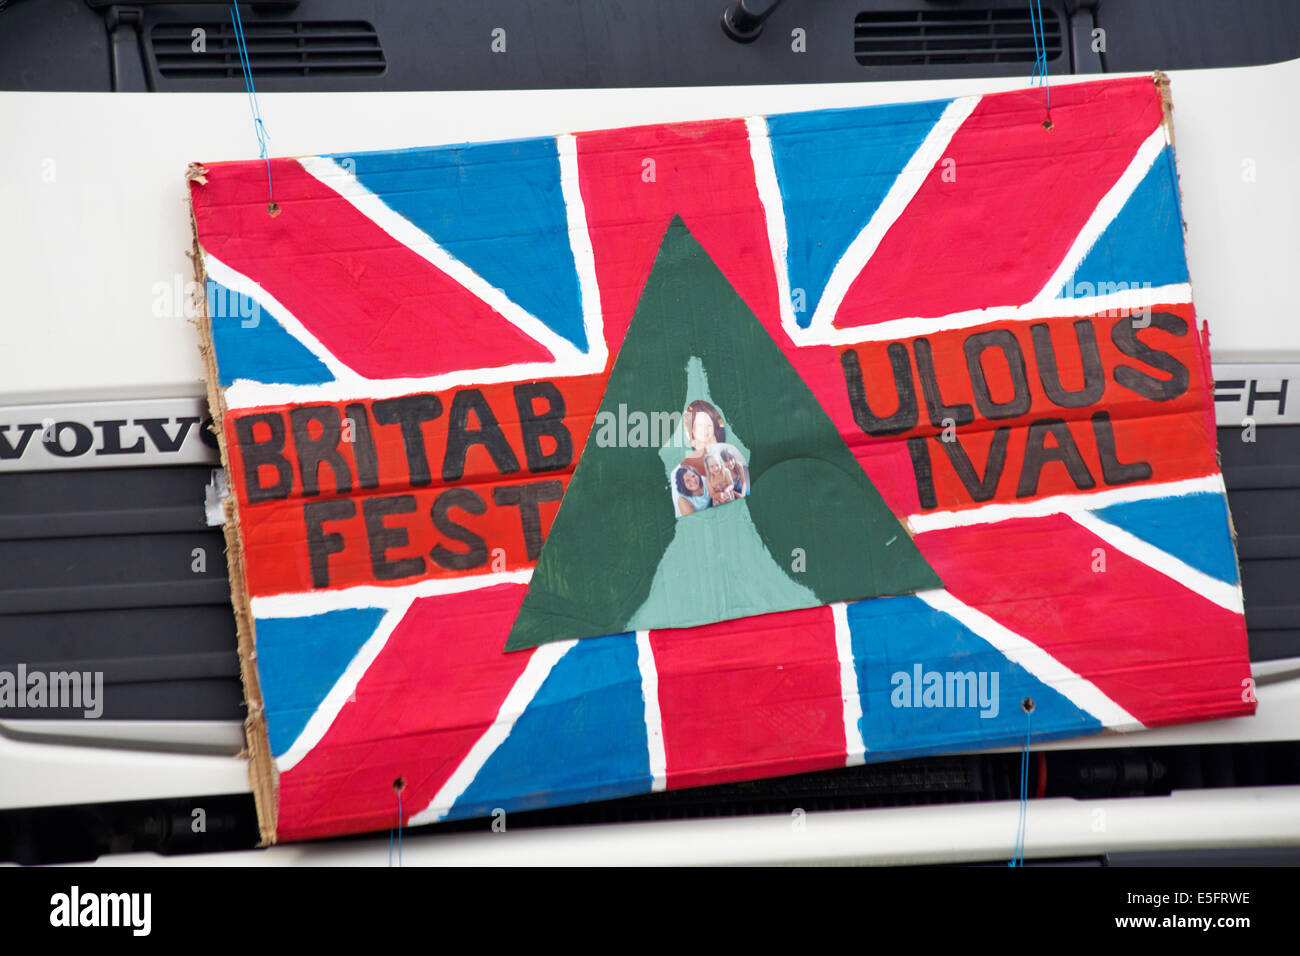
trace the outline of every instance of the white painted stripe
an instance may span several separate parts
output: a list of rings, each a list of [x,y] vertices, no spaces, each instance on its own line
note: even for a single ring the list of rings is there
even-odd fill
[[[345,705],[353,696],[359,681],[383,649],[395,628],[406,614],[411,602],[395,605],[388,610],[373,633],[362,646],[318,706],[299,735],[285,752],[274,759],[277,770],[283,773],[291,769],[319,743]]]
[[[649,766],[652,777],[652,792],[664,790],[666,786],[666,754],[658,692],[658,682],[657,669],[647,630],[636,631],[636,639],[638,654],[638,666],[641,676],[649,757]]]
[[[837,654],[840,664],[843,721],[846,741],[846,766],[862,765],[867,747],[861,733],[860,721],[863,715],[856,667],[853,655],[851,633],[847,617],[847,603],[839,602],[831,605],[833,616]]]
[[[417,226],[386,204],[382,198],[365,187],[355,175],[329,157],[310,156],[299,158],[298,162],[312,176],[339,194],[386,233],[476,295],[518,329],[548,349],[560,365],[571,363],[581,364],[586,356],[570,342],[508,297],[505,292],[491,284]]]
[[[209,278],[230,290],[253,299],[258,305],[278,320],[282,327],[314,356],[321,361],[336,379],[354,388],[366,380],[345,364],[319,342],[294,314],[257,283],[205,251],[203,255],[203,268]]]
[[[747,117],[746,124],[757,191],[764,211],[768,240],[778,291],[780,322],[793,341],[801,334],[793,309],[788,268],[788,239],[783,201],[775,169],[766,117]]]
[[[962,602],[945,590],[918,591],[915,595],[934,608],[953,617],[991,645],[1011,661],[1019,665],[1039,680],[1071,701],[1075,706],[1097,718],[1105,727],[1119,731],[1141,730],[1144,725],[1087,679],[1071,670],[1042,648],[1004,626],[982,612]]]
[[[588,366],[601,370],[609,357],[604,332],[600,290],[595,267],[593,246],[581,191],[576,136],[566,133],[556,138],[560,170],[560,183],[566,209],[570,245],[578,277],[584,326],[588,347]]]
[[[1217,472],[1207,476],[1157,484],[1123,486],[1095,492],[1052,496],[1024,502],[990,504],[960,511],[941,511],[910,515],[907,520],[912,531],[918,534],[945,529],[997,522],[1018,518],[1043,517],[1056,514],[1068,514],[1102,508],[1115,504],[1209,492],[1226,495],[1222,474]]]
[[[489,573],[450,578],[429,579],[394,587],[363,585],[335,590],[315,590],[253,597],[249,604],[255,620],[304,616],[342,609],[370,607],[390,608],[410,605],[411,601],[419,598],[454,594],[504,584],[527,584],[531,578],[532,568],[514,571]]]
[[[467,755],[439,790],[427,807],[410,817],[407,825],[414,826],[436,822],[444,818],[472,782],[491,756],[508,737],[516,722],[531,702],[554,667],[565,654],[576,645],[578,641],[565,641],[541,645],[532,654],[524,670],[504,700],[493,722],[475,743]]]
[[[1107,228],[1113,222],[1166,146],[1165,128],[1161,123],[1139,146],[1130,164],[1098,203],[1059,265],[1041,291],[1035,297],[1035,301],[1054,300]],[[1113,277],[1125,281],[1141,277]]]
[[[243,379],[235,380],[225,391],[227,407],[234,409],[281,404],[307,404],[396,397],[418,393],[444,391],[461,387],[581,375],[599,374],[604,365],[587,356],[580,364],[562,365],[558,363],[524,363],[491,368],[458,370],[431,376],[394,379],[359,379],[355,381],[327,383],[316,385],[270,385]]]
[[[810,329],[830,330],[835,316],[851,286],[872,256],[888,231],[908,206],[946,150],[953,136],[978,105],[981,96],[969,96],[955,99],[947,106],[934,126],[894,182],[867,224],[853,240],[833,269],[813,314]]]
[[[1125,530],[1086,511],[1069,513],[1069,517],[1084,528],[1116,548],[1219,606],[1236,614],[1244,614],[1242,592],[1238,585],[1226,583],[1199,570]]]
[[[1191,302],[1191,287],[1187,282],[1158,287],[1124,290],[1104,295],[1081,298],[1037,300],[1018,306],[999,306],[954,313],[936,317],[904,317],[866,325],[839,328],[814,326],[799,331],[796,345],[848,345],[905,338],[931,333],[968,328],[992,322],[1019,322],[1046,318],[1090,316],[1098,314],[1122,314],[1160,304],[1178,304]]]

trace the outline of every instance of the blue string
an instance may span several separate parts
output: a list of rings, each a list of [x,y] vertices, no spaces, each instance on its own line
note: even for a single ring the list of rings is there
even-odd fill
[[[1041,0],[1036,0],[1030,8],[1031,27],[1035,51],[1035,59],[1030,81],[1031,85],[1035,85],[1035,79],[1040,80],[1045,89],[1046,109],[1050,117],[1050,87],[1048,81],[1048,73],[1045,36],[1041,7]]]
[[[397,815],[396,840],[398,867],[402,867],[402,855],[401,838],[403,822],[402,800],[400,788],[396,788],[397,798]],[[388,865],[391,869],[393,865],[394,831],[390,828],[390,841]]]
[[[1019,802],[1019,811],[1016,842],[1013,852],[1013,858],[1008,865],[1012,867],[1023,866],[1024,849],[1027,821],[1028,779],[1031,713],[1026,713],[1026,737],[1021,756],[1021,772]]]
[[[259,157],[266,163],[268,182],[269,204],[274,205],[271,170],[267,146],[268,138],[258,104],[251,68],[251,61],[249,56],[237,2],[232,2],[232,23],[235,33],[242,71],[248,95],[251,113],[254,121],[255,131],[259,144]]]

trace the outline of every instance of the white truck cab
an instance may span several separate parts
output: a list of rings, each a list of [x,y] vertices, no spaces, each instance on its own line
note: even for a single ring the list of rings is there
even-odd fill
[[[204,495],[218,465],[204,400],[185,175],[188,163],[252,158],[258,150],[245,92],[112,92],[0,90],[0,218],[9,239],[0,264],[0,666],[37,666],[89,675],[82,698],[63,707],[0,710],[0,863],[100,858],[116,863],[158,863],[158,852],[207,851],[172,861],[270,864],[383,862],[389,838],[257,849],[242,729],[243,710],[222,536],[208,521]],[[1209,326],[1220,453],[1238,540],[1258,713],[1254,716],[1034,746],[1045,789],[1032,806],[1024,857],[1033,859],[1157,859],[1161,853],[1300,852],[1300,415],[1300,330],[1293,276],[1300,259],[1300,127],[1289,121],[1300,86],[1300,59],[1258,66],[1168,70],[1194,306]],[[765,785],[739,785],[548,812],[508,843],[470,824],[429,827],[405,834],[405,861],[410,862],[941,862],[1007,859],[1018,805],[1002,777],[1020,755],[992,752],[855,768]],[[917,100],[1023,87],[1029,66],[1014,75],[885,81],[571,89],[259,92],[272,155],[287,156],[526,137],[565,131]],[[826,811],[813,839],[791,841],[764,811],[788,822],[791,805]],[[1091,78],[1053,74],[1053,85]],[[107,686],[95,705],[94,674]]]

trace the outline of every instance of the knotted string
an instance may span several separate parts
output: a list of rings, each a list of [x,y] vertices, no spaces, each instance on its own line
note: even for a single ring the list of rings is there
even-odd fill
[[[1050,88],[1048,78],[1047,53],[1041,6],[1041,0],[1035,0],[1029,8],[1035,55],[1034,65],[1029,82],[1034,86],[1036,80],[1040,81],[1045,90],[1045,108],[1047,117],[1043,125],[1046,129],[1051,129],[1050,108]]]
[[[237,2],[232,4],[232,24],[234,28],[241,66],[256,134],[259,144],[259,156],[266,164],[268,183],[268,212],[274,216],[280,211],[274,200],[271,169],[267,148],[268,136],[261,116],[251,69],[251,61],[248,51]]]
[[[403,788],[401,778],[393,785],[397,795],[397,815],[396,828],[397,866],[402,867],[402,859],[401,836],[403,823],[402,800],[401,793]],[[391,869],[393,865],[394,831],[390,828],[390,843],[388,864]]]
[[[1019,810],[1016,841],[1012,860],[1008,865],[1012,867],[1023,866],[1024,848],[1026,832],[1027,818],[1029,751],[1031,732],[1031,720],[1033,705],[1031,700],[1026,699],[1026,736],[1021,755],[1021,771],[1019,801]]]

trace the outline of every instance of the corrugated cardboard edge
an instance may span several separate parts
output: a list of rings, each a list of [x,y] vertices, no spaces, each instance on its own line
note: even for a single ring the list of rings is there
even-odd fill
[[[254,795],[262,846],[275,844],[278,812],[278,776],[273,765],[256,662],[256,633],[248,598],[243,557],[238,531],[239,515],[237,498],[233,495],[224,501],[225,520],[223,525],[232,606],[237,625],[237,642],[241,676],[247,709],[244,725],[250,784]],[[200,349],[204,365],[209,405],[223,466],[230,474],[231,466],[225,437],[224,424],[228,411],[219,381],[206,295],[202,295],[197,324],[200,335]],[[193,242],[191,255],[196,281],[201,288],[206,288],[206,274],[191,203],[190,214]],[[186,174],[187,182],[203,185],[206,169],[192,163]]]
[[[1155,71],[1152,75],[1153,81],[1157,87],[1161,98],[1163,119],[1162,124],[1166,130],[1168,143],[1172,146],[1174,142],[1174,133],[1172,119],[1172,102],[1170,88],[1170,81],[1167,75],[1161,71]]]

